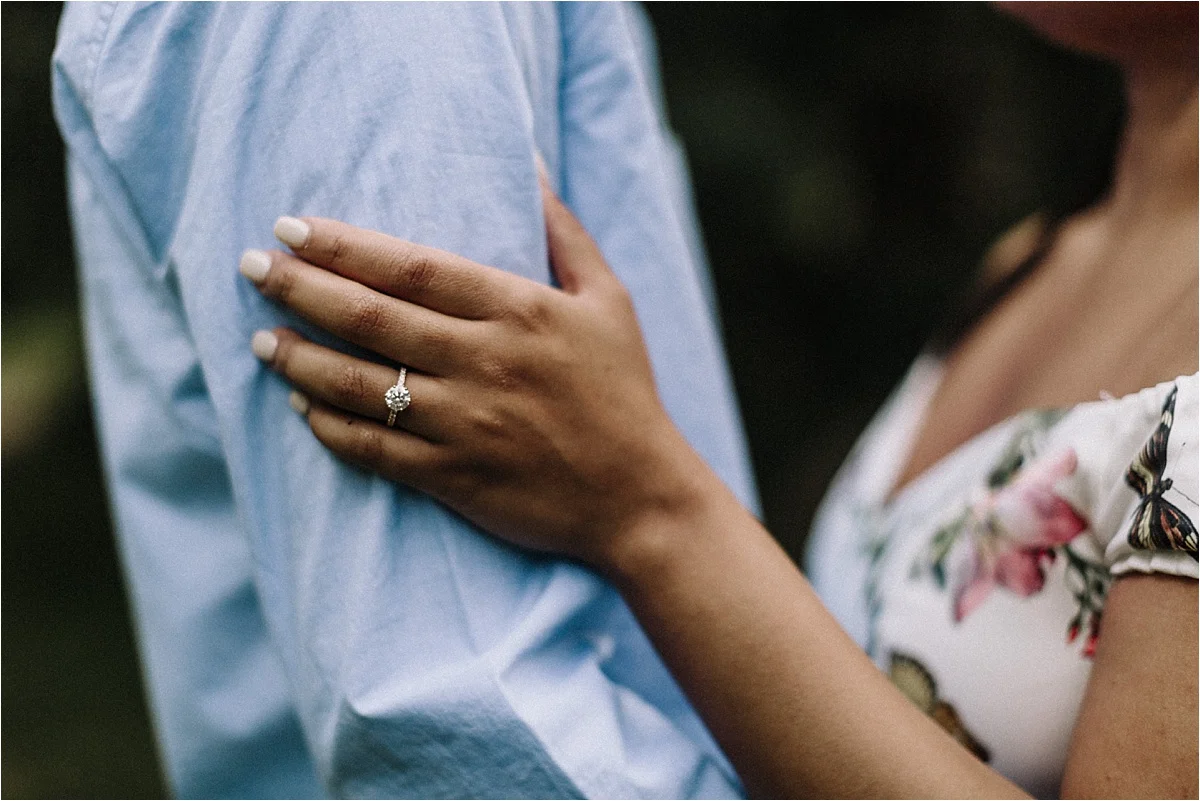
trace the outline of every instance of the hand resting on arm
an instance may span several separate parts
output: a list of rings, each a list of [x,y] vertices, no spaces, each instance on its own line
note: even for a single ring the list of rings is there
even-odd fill
[[[495,535],[525,547],[582,560],[613,580],[754,795],[776,796],[1012,797],[1021,790],[971,755],[906,699],[840,629],[790,560],[675,430],[658,399],[631,301],[582,227],[549,190],[544,190],[550,258],[561,289],[548,287],[445,253],[324,219],[282,220],[275,231],[294,253],[249,252],[241,269],[264,293],[317,325],[394,363],[395,367],[368,362],[317,345],[284,328],[255,335],[254,352],[300,391],[292,400],[323,444],[350,462],[431,494]],[[1138,578],[1111,599],[1127,611],[1114,620],[1137,619],[1136,610],[1188,609],[1152,636],[1115,624],[1102,642],[1083,714],[1109,722],[1129,684],[1120,679],[1131,646],[1161,663],[1196,674],[1195,584]],[[1126,786],[1150,795],[1194,791],[1195,776],[1180,771],[1147,778],[1125,755],[1119,739],[1076,736],[1064,793],[1095,794]],[[1185,745],[1195,721],[1194,714],[1137,706],[1120,724],[1129,737],[1164,729]],[[398,366],[405,365],[412,402],[388,428],[384,392],[396,382]]]

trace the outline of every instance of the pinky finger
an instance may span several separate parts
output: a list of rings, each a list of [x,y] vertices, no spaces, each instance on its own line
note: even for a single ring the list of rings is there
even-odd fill
[[[391,480],[432,494],[442,483],[445,460],[442,447],[402,429],[388,427],[380,423],[316,402],[311,402],[306,415],[310,427],[317,439],[334,454],[345,460]]]

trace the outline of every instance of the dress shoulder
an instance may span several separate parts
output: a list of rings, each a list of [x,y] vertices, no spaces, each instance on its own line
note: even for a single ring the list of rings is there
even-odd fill
[[[1198,413],[1198,375],[1181,377],[1119,399],[1101,402],[1098,408],[1079,407],[1063,421],[1077,447],[1085,485],[1076,489],[1085,507],[1090,508],[1091,532],[1111,573],[1156,572],[1197,578],[1197,530],[1198,467],[1200,420]]]

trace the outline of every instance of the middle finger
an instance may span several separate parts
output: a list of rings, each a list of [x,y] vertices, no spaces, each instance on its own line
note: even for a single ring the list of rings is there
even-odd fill
[[[381,355],[427,373],[443,375],[457,366],[462,343],[470,337],[469,323],[384,294],[284,253],[250,250],[242,256],[241,271],[266,296],[297,312],[300,316],[331,333]]]

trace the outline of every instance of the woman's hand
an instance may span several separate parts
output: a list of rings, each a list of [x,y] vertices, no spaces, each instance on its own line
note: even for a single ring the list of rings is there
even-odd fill
[[[612,568],[634,532],[647,530],[645,523],[692,508],[715,478],[674,427],[659,401],[630,298],[578,221],[543,184],[550,259],[562,289],[550,287],[446,253],[331,220],[281,218],[275,233],[295,253],[248,251],[241,269],[262,293],[332,333],[406,367],[411,403],[388,428],[385,392],[398,381],[398,368],[357,359],[315,344],[286,328],[255,334],[253,351],[304,394],[292,399],[318,439],[342,458],[436,497],[492,533],[523,546],[579,558],[603,569]]]

